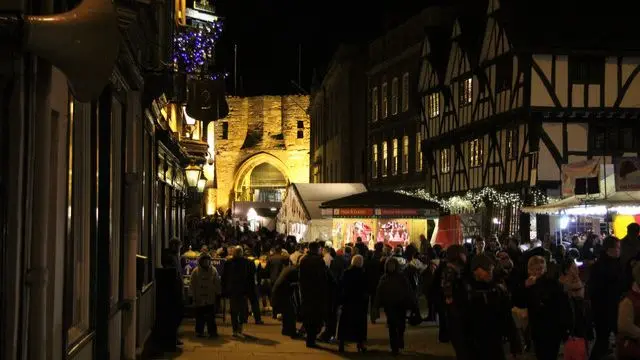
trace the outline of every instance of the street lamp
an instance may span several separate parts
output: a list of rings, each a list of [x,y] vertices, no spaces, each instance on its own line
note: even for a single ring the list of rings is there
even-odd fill
[[[197,184],[197,190],[199,193],[203,193],[204,191],[207,180],[205,176],[201,176],[198,181]]]
[[[188,186],[191,187],[197,187],[202,171],[202,167],[197,165],[191,164],[185,170],[187,181]]]

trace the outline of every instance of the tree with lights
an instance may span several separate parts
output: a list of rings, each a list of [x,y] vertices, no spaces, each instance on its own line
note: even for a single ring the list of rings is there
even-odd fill
[[[211,71],[215,61],[215,46],[222,32],[223,21],[219,18],[211,22],[205,23],[199,23],[198,26],[187,26],[179,28],[174,39],[173,63],[175,71],[192,75],[202,78],[207,78],[215,80],[225,75]]]

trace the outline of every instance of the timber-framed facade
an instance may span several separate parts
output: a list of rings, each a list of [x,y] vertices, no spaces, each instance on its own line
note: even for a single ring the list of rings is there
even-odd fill
[[[580,39],[567,30],[560,14],[545,15],[539,3],[492,0],[475,0],[466,5],[449,28],[448,36],[443,35],[443,29],[427,29],[422,49],[421,70],[418,87],[422,100],[422,130],[425,167],[428,171],[426,189],[430,194],[445,198],[488,187],[520,194],[524,203],[530,201],[533,187],[551,194],[560,187],[560,167],[565,164],[594,157],[603,157],[603,163],[612,163],[613,158],[640,151],[637,141],[640,87],[640,53],[628,50],[634,48],[640,51],[640,42],[626,42],[625,50],[608,48],[597,42],[602,36]],[[485,220],[494,224],[486,230],[528,236],[531,224],[529,215],[519,215],[518,205],[504,208],[486,209]],[[588,27],[589,20],[596,17],[597,9],[585,9],[576,26]],[[548,231],[548,217],[537,216],[538,237],[544,236]],[[571,6],[561,6],[559,11],[569,13]],[[545,31],[538,31],[540,26],[544,23]]]

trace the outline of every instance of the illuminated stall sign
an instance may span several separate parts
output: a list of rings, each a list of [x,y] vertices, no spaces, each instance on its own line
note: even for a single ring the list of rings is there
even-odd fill
[[[436,210],[424,209],[413,209],[391,208],[337,208],[335,209],[322,209],[322,215],[326,217],[400,217],[398,218],[407,217],[431,217],[440,215]]]
[[[365,216],[369,217],[374,215],[374,209],[370,208],[340,208],[338,209],[334,209],[333,211],[333,215],[336,216],[351,216],[349,217],[358,216]]]

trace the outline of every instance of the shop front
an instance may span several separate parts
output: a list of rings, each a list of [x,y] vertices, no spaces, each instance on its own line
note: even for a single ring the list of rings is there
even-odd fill
[[[429,240],[435,229],[435,225],[440,213],[439,205],[436,203],[393,192],[372,191],[358,194],[326,202],[321,205],[323,218],[331,221],[331,240],[335,248],[340,248],[349,243],[354,243],[360,237],[371,249],[378,241],[392,246],[405,245],[409,243],[418,245],[422,234]]]

